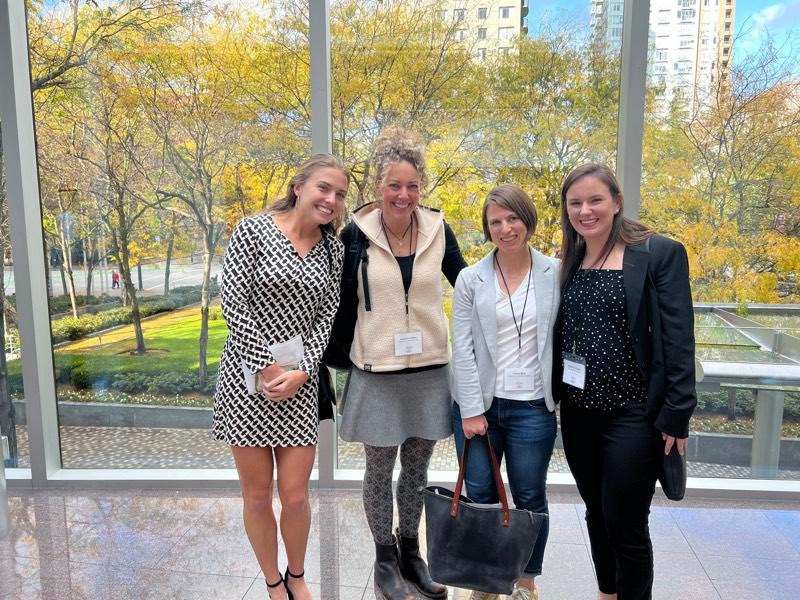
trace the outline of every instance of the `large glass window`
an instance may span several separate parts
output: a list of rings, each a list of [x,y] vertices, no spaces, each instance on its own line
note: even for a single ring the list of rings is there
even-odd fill
[[[295,166],[311,152],[308,5],[294,0],[259,2],[130,2],[115,0],[99,3],[29,1],[28,23],[51,318],[63,464],[66,468],[232,467],[227,449],[210,438],[210,409],[218,358],[226,333],[217,300],[219,265],[232,227],[243,215],[262,210],[281,192]],[[759,375],[773,367],[783,373],[797,364],[795,315],[760,305],[798,303],[800,118],[799,61],[792,13],[755,4],[651,0],[650,38],[654,43],[646,96],[641,214],[644,220],[687,245],[695,302],[724,304],[723,310],[697,306],[698,358],[705,374],[693,432],[692,475],[798,479],[797,453],[800,393],[796,382]],[[488,188],[501,181],[515,182],[533,194],[541,213],[535,247],[553,255],[560,239],[557,191],[564,176],[574,165],[591,159],[615,164],[623,0],[562,0],[557,11],[531,5],[528,32],[515,30],[501,46],[498,20],[473,21],[464,8],[444,20],[438,3],[331,1],[333,150],[353,169],[355,186],[349,209],[370,200],[368,156],[380,128],[400,122],[426,137],[432,178],[425,202],[444,211],[471,263],[487,252],[479,234],[479,207]],[[4,192],[0,184],[0,237],[4,270],[0,327],[5,363],[0,363],[0,428],[16,434],[17,464],[25,467],[28,454],[14,303],[14,257],[8,250]],[[339,444],[337,466],[357,469],[364,464],[359,448]],[[432,468],[447,471],[455,466],[451,447],[441,443]],[[557,451],[550,470],[566,470]],[[720,374],[725,364],[738,372],[733,378]]]
[[[218,302],[220,264],[232,227],[242,216],[262,210],[285,186],[296,165],[310,154],[308,17],[305,5],[283,0],[228,8],[216,2],[68,2],[38,3],[29,13],[29,38],[45,241],[63,467],[72,468],[233,467],[227,447],[210,439],[211,406],[221,348],[227,333]]]
[[[800,479],[800,462],[796,459],[800,440],[800,394],[796,378],[798,337],[795,327],[796,313],[779,305],[798,303],[797,271],[800,266],[798,140],[800,136],[800,88],[796,79],[800,66],[795,33],[798,23],[787,13],[775,12],[758,3],[742,3],[734,10],[722,11],[711,2],[695,8],[677,10],[678,21],[693,12],[700,23],[691,36],[682,35],[662,50],[661,37],[676,29],[677,22],[650,22],[651,37],[659,39],[658,59],[667,59],[675,68],[667,72],[651,64],[645,120],[641,218],[684,243],[689,253],[694,300],[699,303],[724,303],[723,309],[697,308],[697,355],[706,378],[698,385],[699,405],[691,424],[690,476]],[[700,48],[694,55],[680,50],[687,47]],[[653,0],[652,7],[667,3]]]
[[[25,468],[30,466],[20,358],[20,345],[15,306],[14,265],[8,218],[8,206],[6,189],[5,166],[2,138],[0,135],[0,263],[3,275],[0,284],[0,349],[0,435],[8,437],[9,454],[5,456],[4,465],[8,468]]]
[[[468,262],[473,263],[489,251],[480,234],[480,208],[486,193],[498,182],[516,182],[535,197],[541,215],[534,244],[542,251],[553,256],[560,240],[557,191],[562,178],[572,167],[591,158],[614,162],[619,90],[619,47],[609,43],[599,31],[589,31],[589,3],[575,1],[570,12],[557,17],[541,8],[532,7],[530,36],[518,27],[505,36],[497,22],[466,22],[471,28],[460,42],[457,27],[430,18],[435,14],[424,2],[367,3],[345,0],[331,4],[334,149],[351,166],[359,193],[354,199],[355,206],[374,199],[368,183],[370,150],[380,129],[395,122],[419,132],[427,140],[431,182],[424,203],[440,208],[457,235]],[[361,445],[338,442],[337,466],[342,469],[363,468]],[[451,439],[438,444],[431,467],[434,472],[455,470],[456,461]],[[472,46],[487,28],[486,40],[477,48]],[[563,460],[555,459],[553,465],[564,471]],[[498,37],[508,38],[500,49]],[[450,297],[444,299],[448,314]]]

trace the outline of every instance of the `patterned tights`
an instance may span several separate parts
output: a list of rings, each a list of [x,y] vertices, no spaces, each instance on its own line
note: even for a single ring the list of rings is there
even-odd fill
[[[392,544],[393,501],[392,492],[392,477],[398,446],[378,447],[365,444],[366,465],[363,486],[363,504],[369,526],[376,544]],[[398,507],[400,535],[404,537],[417,537],[423,505],[422,494],[417,490],[427,484],[427,474],[428,466],[436,441],[417,438],[409,438],[400,445],[400,460],[401,468],[397,484],[396,494]]]

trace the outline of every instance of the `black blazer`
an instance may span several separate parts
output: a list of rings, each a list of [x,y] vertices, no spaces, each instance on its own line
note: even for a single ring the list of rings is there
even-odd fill
[[[642,244],[626,247],[623,259],[623,275],[627,308],[627,315],[635,356],[647,390],[647,412],[657,430],[679,438],[688,437],[689,421],[696,404],[695,373],[694,315],[689,280],[688,258],[684,247],[678,242],[659,235],[654,235]],[[564,397],[562,378],[563,360],[554,360],[553,384],[556,401]],[[563,302],[556,320],[554,342],[556,355],[562,351]],[[568,286],[581,261],[579,256],[566,282]]]

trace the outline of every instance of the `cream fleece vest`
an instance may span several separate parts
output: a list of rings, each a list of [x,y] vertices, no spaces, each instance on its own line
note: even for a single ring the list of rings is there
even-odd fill
[[[449,359],[447,322],[442,307],[442,282],[441,267],[445,249],[443,213],[420,206],[414,211],[419,229],[415,231],[416,247],[411,284],[409,288],[407,306],[400,268],[392,253],[381,226],[381,204],[375,203],[363,207],[353,214],[352,219],[369,240],[368,255],[368,283],[371,301],[371,311],[365,311],[361,268],[358,273],[358,312],[350,358],[357,367],[367,371],[386,372],[447,363]],[[422,353],[404,356],[395,356],[395,333],[422,332]]]

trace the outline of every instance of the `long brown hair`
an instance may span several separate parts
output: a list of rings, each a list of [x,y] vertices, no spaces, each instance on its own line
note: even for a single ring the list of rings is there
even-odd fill
[[[655,234],[653,230],[639,221],[623,216],[624,201],[618,180],[612,170],[607,165],[599,163],[587,163],[574,168],[566,177],[561,188],[561,214],[562,236],[560,281],[563,288],[577,265],[584,255],[586,248],[584,239],[573,227],[568,216],[566,197],[571,186],[584,177],[594,177],[607,186],[612,197],[618,202],[620,209],[614,216],[609,236],[604,245],[601,255],[607,257],[619,241],[627,246],[639,244]]]
[[[303,185],[318,170],[324,168],[331,168],[340,170],[345,176],[349,186],[350,180],[350,171],[338,157],[325,153],[321,153],[313,155],[301,164],[294,176],[289,181],[286,194],[270,204],[270,211],[277,213],[287,213],[295,207],[297,199],[294,189],[296,185]],[[335,234],[341,224],[341,212],[332,222],[323,227]]]

